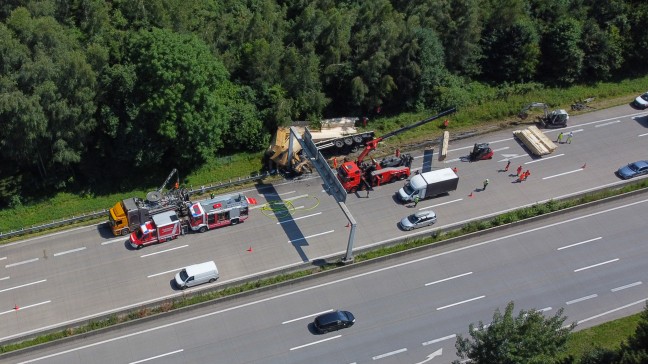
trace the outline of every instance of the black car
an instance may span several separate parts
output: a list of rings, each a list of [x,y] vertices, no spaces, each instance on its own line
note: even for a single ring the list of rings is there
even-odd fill
[[[318,333],[324,333],[339,330],[344,328],[351,327],[355,323],[355,318],[353,314],[347,311],[335,310],[337,311],[330,312],[320,315],[316,317],[313,324],[315,329]]]

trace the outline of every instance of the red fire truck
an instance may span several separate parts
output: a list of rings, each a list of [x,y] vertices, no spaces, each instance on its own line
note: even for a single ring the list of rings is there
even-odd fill
[[[247,219],[249,212],[249,205],[257,203],[255,199],[247,197],[241,194],[227,195],[215,197],[210,199],[197,202],[190,206],[189,225],[193,231],[205,232],[209,229],[230,225],[235,225]]]
[[[138,249],[144,246],[168,241],[177,238],[181,233],[181,223],[175,211],[165,211],[152,216],[151,220],[144,223],[135,231],[130,234],[130,243],[133,248]]]

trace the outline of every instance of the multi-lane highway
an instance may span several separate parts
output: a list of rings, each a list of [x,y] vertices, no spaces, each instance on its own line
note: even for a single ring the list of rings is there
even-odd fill
[[[466,334],[469,323],[481,320],[488,324],[495,309],[503,309],[509,301],[515,301],[516,310],[534,308],[552,316],[562,307],[568,319],[566,325],[576,321],[580,327],[586,327],[642,310],[648,297],[648,246],[645,242],[645,215],[648,210],[648,192],[643,194],[476,236],[456,244],[427,249],[426,251],[317,278],[297,285],[218,304],[61,345],[10,358],[13,363],[197,363],[208,362],[231,363],[447,363],[454,359],[456,334]],[[348,329],[321,335],[314,334],[310,324],[314,316],[332,309],[350,310],[357,318],[356,324]]]
[[[319,179],[315,177],[301,181],[259,186],[244,193],[259,200],[260,205],[251,211],[251,217],[243,224],[201,234],[191,234],[171,242],[135,251],[128,248],[124,238],[113,238],[104,226],[92,226],[0,246],[0,341],[102,314],[181,294],[173,289],[170,282],[174,274],[183,266],[208,260],[215,260],[222,275],[218,284],[344,252],[348,236],[347,221],[337,205],[324,191]],[[356,247],[368,246],[410,235],[397,228],[396,222],[415,210],[434,209],[439,217],[436,228],[546,200],[619,183],[613,171],[631,161],[648,158],[648,113],[623,106],[572,117],[569,127],[559,131],[575,131],[572,144],[562,144],[552,155],[537,159],[530,157],[507,130],[452,143],[446,163],[435,162],[435,167],[448,166],[458,168],[460,177],[459,189],[447,196],[421,202],[414,210],[394,202],[394,192],[402,185],[394,184],[379,187],[366,199],[363,194],[349,196],[347,203],[358,224]],[[468,154],[474,142],[489,142],[496,153],[493,160],[471,163],[461,162],[459,158]],[[264,202],[281,199],[294,207],[292,216],[279,218],[263,208]],[[530,180],[517,184],[507,173],[499,172],[508,158],[515,169],[519,165],[531,171]],[[488,191],[477,191],[485,177],[490,179]],[[547,131],[549,138],[555,138],[559,130]],[[415,167],[421,166],[421,158],[416,158]]]

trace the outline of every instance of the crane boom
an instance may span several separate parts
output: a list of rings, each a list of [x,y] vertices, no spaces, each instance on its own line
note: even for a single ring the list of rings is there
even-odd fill
[[[456,107],[453,107],[438,114],[429,118],[422,120],[410,125],[401,128],[388,133],[380,137],[371,140],[367,142],[364,149],[357,159],[355,163],[359,165],[369,153],[377,147],[378,143],[386,139],[402,133],[442,117],[456,112]]]
[[[163,192],[162,191],[169,182],[175,173],[176,175],[178,171],[175,167],[171,172],[167,178],[163,183],[161,187],[156,191],[159,193]]]

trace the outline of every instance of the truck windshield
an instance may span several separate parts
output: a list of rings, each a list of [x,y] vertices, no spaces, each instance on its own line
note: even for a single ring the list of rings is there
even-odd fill
[[[182,281],[182,282],[186,282],[187,278],[188,280],[188,275],[185,269],[183,269],[180,273],[180,277]]]
[[[342,182],[348,181],[348,176],[346,170],[342,167],[341,166],[338,170],[338,177],[339,177]]]
[[[410,183],[408,183],[404,186],[404,190],[406,194],[411,196],[414,192],[414,190],[411,186]]]
[[[142,230],[138,229],[135,234],[138,240],[142,240],[143,236],[144,238],[144,233],[143,235]]]

